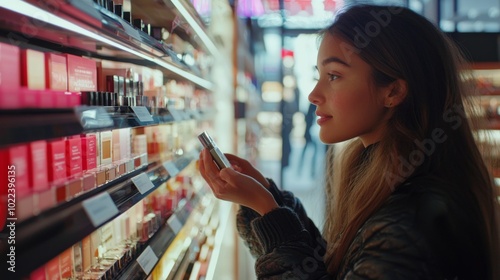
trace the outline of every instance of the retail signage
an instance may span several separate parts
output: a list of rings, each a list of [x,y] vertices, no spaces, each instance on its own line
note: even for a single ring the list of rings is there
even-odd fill
[[[183,225],[182,224],[179,220],[175,214],[173,214],[170,218],[167,223],[171,228],[173,232],[177,235],[180,231],[181,230]]]
[[[104,192],[100,194],[86,200],[82,202],[83,207],[86,213],[93,225],[96,228],[119,213],[119,212],[116,206],[108,192]]]
[[[145,194],[146,193],[153,188],[154,188],[154,184],[151,181],[145,172],[142,173],[132,178],[131,179],[131,180],[137,188],[141,194]]]
[[[151,271],[154,267],[158,261],[158,258],[150,246],[147,246],[146,248],[137,259],[138,264],[139,264],[147,276],[148,275],[149,275]]]
[[[133,110],[140,122],[150,122],[154,121],[150,113],[145,106],[131,106],[132,111]]]
[[[171,114],[174,120],[175,121],[179,121],[184,120],[184,119],[181,113],[175,109],[168,109],[170,114]]]
[[[169,161],[164,163],[163,164],[164,168],[165,168],[171,177],[172,177],[176,176],[179,172],[179,169],[177,167],[174,163],[174,162]]]

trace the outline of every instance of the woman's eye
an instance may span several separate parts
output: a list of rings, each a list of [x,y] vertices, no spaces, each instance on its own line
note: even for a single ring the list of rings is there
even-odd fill
[[[333,81],[339,78],[340,76],[333,74],[327,74],[329,79],[329,81]]]

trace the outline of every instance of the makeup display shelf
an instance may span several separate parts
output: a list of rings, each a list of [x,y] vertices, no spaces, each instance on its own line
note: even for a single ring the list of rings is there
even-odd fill
[[[164,34],[174,34],[194,47],[200,57],[204,52],[209,57],[218,59],[219,53],[203,22],[188,0],[124,0],[132,6],[113,5],[113,1],[103,0],[67,0],[63,1],[14,0],[0,2],[0,43],[47,53],[71,55],[78,57],[141,66],[161,71],[164,78],[192,85],[195,89],[209,92],[214,89],[209,77],[208,66],[194,64],[185,53],[177,53],[174,46],[165,42]],[[126,172],[118,171],[122,164],[116,166],[116,172],[121,174],[97,186],[23,220],[16,221],[15,236],[15,273],[8,273],[6,259],[11,249],[7,239],[10,230],[6,227],[2,233],[0,279],[37,279],[34,273],[46,273],[38,271],[84,238],[136,205],[196,161],[200,150],[198,146],[173,155],[173,160],[164,161],[157,159],[149,161],[140,155],[127,161],[135,166]],[[40,140],[47,140],[124,128],[139,128],[180,123],[193,120],[205,124],[211,122],[215,113],[214,108],[179,109],[175,106],[90,106],[86,105],[36,108],[24,105],[17,99],[16,108],[1,106],[0,113],[0,148],[8,148],[15,145]],[[126,279],[145,279],[151,276],[153,269],[173,244],[187,244],[174,267],[178,269],[170,272],[168,278],[185,273],[180,269],[187,269],[193,242],[189,235],[178,235],[191,230],[185,226],[192,218],[192,212],[199,208],[205,192],[201,191],[191,196],[184,197],[170,213],[166,220],[147,241],[138,243],[129,259],[122,263],[118,271],[113,268],[113,278]],[[205,211],[220,221],[219,229],[213,229],[217,240],[211,246],[211,254],[216,261],[230,209],[227,204],[221,203],[221,209]],[[0,88],[0,105],[22,91],[31,91],[24,88],[1,88],[9,83],[1,83]],[[39,90],[36,98],[44,98],[45,90]],[[135,22],[135,17],[143,18],[149,23]],[[106,170],[106,178],[114,171],[114,166]],[[214,275],[214,262],[206,273]],[[62,189],[68,190],[70,182],[65,182]],[[179,139],[184,143],[193,139]],[[118,6],[124,11],[114,10]],[[215,59],[208,59],[209,63],[213,63]],[[80,94],[74,90],[69,94]],[[140,96],[129,96],[134,99]]]
[[[483,147],[487,149],[486,157],[489,164],[490,170],[494,178],[496,185],[500,187],[500,163],[498,159],[500,158],[500,151],[498,148],[498,143],[500,140],[500,64],[497,62],[476,62],[471,65],[472,69],[472,73],[475,79],[474,84],[476,88],[476,95],[472,100],[477,107],[474,108],[474,113],[479,115],[480,122],[476,121],[475,125],[479,125],[480,131],[478,131],[479,140],[483,143]]]
[[[212,90],[212,83],[202,75],[202,71],[194,65],[189,65],[182,59],[182,55],[175,52],[170,45],[165,43],[155,35],[151,35],[135,27],[124,19],[96,4],[88,0],[84,1],[78,0],[58,1],[14,0],[0,2],[1,22],[0,35],[5,42],[21,46],[28,46],[43,50],[48,50],[114,61],[124,62],[151,67],[162,71],[166,77],[177,80],[191,82],[197,87],[208,90]],[[140,4],[131,4],[140,11],[147,8],[156,11],[146,17],[150,21],[163,21],[164,30],[170,25],[169,31],[181,32],[180,37],[185,38],[189,34],[190,41],[208,51],[213,55],[217,55],[217,49],[205,29],[194,16],[192,5],[187,1],[182,0],[166,1],[140,0]],[[171,10],[167,7],[167,3],[175,3],[175,9]]]
[[[30,272],[55,257],[60,253],[98,228],[129,209],[170,179],[174,177],[197,157],[199,151],[195,150],[173,161],[169,161],[162,164],[156,162],[150,164],[74,198],[70,201],[59,205],[21,222],[16,225],[16,270]],[[174,213],[176,217],[180,218],[179,223],[183,224],[193,206],[198,199],[194,198],[190,201],[185,201],[185,205],[178,207]],[[1,254],[5,256],[8,252],[8,244],[2,243],[0,247]],[[163,230],[166,235],[172,234],[172,230],[164,229]]]
[[[40,140],[45,140],[79,134],[102,131],[111,129],[130,128],[172,123],[190,120],[203,121],[210,120],[214,115],[214,111],[210,109],[203,110],[183,110],[137,106],[132,107],[126,106],[79,106],[72,108],[48,109],[39,108],[35,109],[30,108],[26,109],[0,110],[0,131],[2,131],[2,137],[0,137],[0,147],[8,145]]]

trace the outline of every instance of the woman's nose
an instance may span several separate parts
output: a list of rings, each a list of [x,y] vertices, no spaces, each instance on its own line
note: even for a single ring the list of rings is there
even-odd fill
[[[315,105],[318,105],[320,102],[320,98],[317,92],[317,84],[313,89],[308,96],[308,98],[309,102]]]

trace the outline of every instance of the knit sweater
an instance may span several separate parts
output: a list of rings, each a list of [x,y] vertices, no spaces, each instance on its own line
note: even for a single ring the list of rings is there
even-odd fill
[[[479,219],[471,214],[469,199],[456,197],[442,183],[430,177],[422,177],[410,181],[399,187],[389,198],[384,205],[369,218],[358,231],[343,259],[337,275],[328,275],[323,259],[326,243],[319,231],[307,215],[299,200],[290,192],[279,190],[271,179],[270,190],[280,207],[262,216],[249,208],[241,207],[237,216],[237,230],[256,259],[256,272],[258,279],[442,279],[486,279],[488,272],[485,239],[479,232]]]

